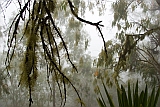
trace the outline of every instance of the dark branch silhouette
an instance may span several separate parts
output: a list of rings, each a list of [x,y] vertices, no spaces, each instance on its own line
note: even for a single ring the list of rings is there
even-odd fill
[[[102,38],[104,45],[104,49],[106,54],[106,58],[108,58],[106,45],[105,44],[105,40],[101,30],[100,31],[100,26],[104,27],[102,26],[104,25],[99,24],[103,21],[101,21],[94,23],[83,19],[79,17],[75,11],[74,12],[74,8],[75,8],[70,0],[68,0],[68,1],[70,8],[70,9],[72,13],[79,21],[89,24],[93,26],[97,26],[96,27],[98,30]]]

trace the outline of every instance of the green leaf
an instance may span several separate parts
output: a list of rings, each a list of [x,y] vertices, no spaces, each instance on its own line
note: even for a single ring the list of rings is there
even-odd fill
[[[99,98],[97,98],[97,101],[100,107],[106,107],[103,103],[101,99]]]
[[[154,103],[155,91],[155,86],[152,90],[152,92],[150,98],[148,100],[148,107],[153,107]]]
[[[117,88],[117,92],[118,98],[119,107],[123,107],[122,102],[121,96],[122,96],[120,89]]]
[[[157,102],[159,97],[160,91],[160,87],[159,87],[156,94],[154,102],[154,107],[156,107]]]
[[[130,86],[130,82],[128,82],[128,102],[131,107],[132,105],[132,99]]]
[[[138,98],[138,81],[137,79],[136,87],[135,87],[134,100],[134,107],[138,107],[139,103]]]
[[[115,107],[111,98],[105,86],[103,81],[102,81],[104,89],[105,89],[105,92],[107,96],[110,106],[111,107]]]
[[[145,91],[143,99],[143,106],[146,107],[147,107],[147,103],[148,93],[148,88],[146,84]]]
[[[144,92],[143,90],[140,94],[139,101],[140,101],[139,104],[142,105],[143,105]]]
[[[122,107],[129,107],[128,103],[128,99],[126,93],[126,92],[123,86],[121,84],[122,96],[122,102],[124,106]]]
[[[106,107],[106,104],[103,97],[101,92],[99,90],[101,98],[103,100],[101,100],[104,106],[105,107]]]

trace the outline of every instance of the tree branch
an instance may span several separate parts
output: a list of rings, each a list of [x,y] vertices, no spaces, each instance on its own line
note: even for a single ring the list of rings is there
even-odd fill
[[[58,34],[66,51],[68,59],[71,64],[76,71],[78,72],[77,68],[75,66],[71,60],[69,55],[67,47],[61,34],[55,24],[50,12],[47,7],[44,1],[43,3],[45,7],[45,9],[48,15],[48,19],[52,21],[51,22],[54,28]]]
[[[81,18],[80,18],[74,10],[74,8],[75,8],[70,0],[68,0],[68,2],[70,9],[72,13],[79,21],[89,24],[93,26],[97,26],[96,27],[98,30],[102,38],[104,45],[104,49],[106,54],[106,58],[108,58],[107,49],[105,44],[105,40],[103,35],[100,29],[100,26],[104,27],[104,25],[99,24],[103,21],[101,21],[94,23]]]

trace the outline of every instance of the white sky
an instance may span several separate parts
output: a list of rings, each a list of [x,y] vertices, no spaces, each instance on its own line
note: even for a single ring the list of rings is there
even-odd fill
[[[1,3],[0,8],[0,21],[1,25],[0,26],[3,27],[5,28],[3,29],[7,29],[7,24],[8,26],[9,19],[13,14],[13,12],[15,12],[17,8],[16,9],[16,4],[14,2],[10,4],[7,8],[3,8],[7,6],[5,4],[7,3],[3,1],[6,1],[4,0],[0,0],[0,5]],[[6,44],[7,38],[3,37],[1,38],[0,39],[0,52],[2,52],[6,46]]]
[[[115,35],[116,29],[111,26],[112,25],[113,17],[113,12],[111,10],[111,4],[114,2],[111,2],[111,0],[105,3],[107,8],[105,14],[103,16],[99,16],[98,9],[97,11],[95,10],[93,15],[91,12],[87,12],[85,16],[85,19],[90,21],[95,22],[102,21],[102,23],[101,24],[105,26],[100,28],[102,28],[102,32],[106,41],[112,39]],[[86,29],[89,34],[91,38],[89,50],[91,51],[91,56],[95,57],[98,56],[98,55],[100,52],[103,46],[103,42],[98,30],[97,30],[95,26],[87,25],[86,24]],[[116,1],[114,0],[112,0],[112,1]]]

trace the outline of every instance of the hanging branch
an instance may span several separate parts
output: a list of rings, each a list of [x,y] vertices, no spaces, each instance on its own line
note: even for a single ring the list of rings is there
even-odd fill
[[[105,46],[105,41],[104,37],[100,28],[100,26],[103,27],[104,25],[99,24],[103,21],[100,21],[96,23],[91,22],[84,19],[80,18],[74,10],[75,8],[70,0],[68,0],[68,2],[70,9],[72,13],[79,21],[89,24],[93,26],[97,26],[96,27],[98,30],[102,38],[104,45],[104,49],[106,54],[106,58],[108,58],[106,44]]]
[[[16,36],[18,28],[19,23],[21,18],[22,18],[24,12],[27,8],[31,0],[28,0],[28,1],[25,5],[21,10],[19,14],[17,14],[12,23],[9,29],[8,40],[8,48],[7,57],[5,63],[8,67],[9,66],[13,56],[16,45]],[[12,37],[10,37],[12,26],[13,28],[14,22],[15,24],[14,28],[15,26],[14,31],[14,33],[13,31]],[[12,46],[12,45],[14,41],[14,45],[12,51],[14,52],[10,53]]]
[[[40,35],[41,37],[43,49],[45,54],[46,54],[50,61],[54,66],[58,72],[62,75],[63,79],[64,79],[66,79],[71,85],[77,94],[79,99],[81,100],[79,101],[82,101],[80,96],[76,88],[73,84],[64,74],[63,72],[62,74],[62,72],[57,65],[52,59],[51,55],[50,55],[48,50],[47,47],[47,46],[44,41],[43,32],[43,25],[42,23]],[[63,80],[64,90],[65,95],[66,93],[66,89],[64,80]],[[66,98],[66,94],[65,96],[65,101],[63,107],[65,106]],[[82,104],[81,105],[82,107]]]
[[[67,47],[61,34],[55,24],[50,12],[45,3],[44,1],[43,4],[45,7],[45,9],[48,15],[48,19],[52,21],[51,22],[54,28],[58,34],[61,40],[66,51],[67,56],[69,61],[75,70],[78,72],[77,68],[75,66],[71,60],[69,55]]]
[[[32,96],[32,92],[31,88],[32,90],[31,85],[31,78],[30,77],[28,78],[29,84],[29,107],[31,107],[32,102],[33,104]]]
[[[58,77],[56,70],[54,70],[55,76],[56,81],[59,89],[60,97],[62,98],[62,92],[60,84],[57,77]],[[62,106],[63,101],[61,101],[60,107]],[[63,100],[64,99],[62,99],[62,100]]]
[[[59,52],[58,45],[54,37],[51,38],[50,35],[53,35],[50,28],[47,24],[45,24],[48,38],[49,42],[49,45],[51,49],[51,53],[53,57],[54,56],[53,49],[53,47],[51,42],[52,38],[55,45],[58,58],[59,62],[58,60],[59,67],[60,65],[60,57]],[[57,75],[58,76],[55,69],[54,70],[55,76],[57,84],[58,84],[58,87],[60,92],[59,92],[62,99],[62,93],[60,85],[58,81]],[[52,94],[51,86],[50,88],[49,78],[48,81],[48,83]],[[52,69],[48,69],[51,70],[48,72],[52,72],[53,70]],[[60,105],[62,106],[62,102],[63,102],[62,100]],[[46,77],[48,78],[50,77]],[[45,20],[46,22],[46,19]],[[46,55],[46,57],[47,57],[47,56]],[[47,60],[47,59],[46,58],[46,60]]]
[[[48,37],[49,43],[52,53],[53,55],[53,49],[52,45],[51,40],[52,39],[53,39],[55,45],[58,58],[59,62],[58,60],[59,66],[60,66],[61,61],[60,63],[60,57],[59,52],[58,45],[54,37],[52,38],[50,36],[49,35],[53,35],[52,32],[48,32],[51,31],[50,26],[49,28],[47,24],[46,27],[46,29]],[[51,33],[52,34],[50,34],[50,33]]]

